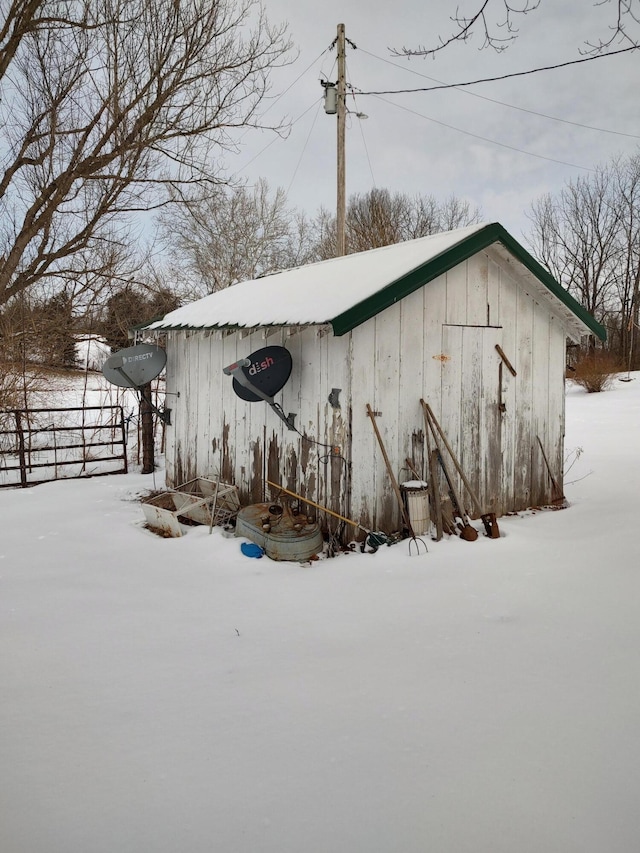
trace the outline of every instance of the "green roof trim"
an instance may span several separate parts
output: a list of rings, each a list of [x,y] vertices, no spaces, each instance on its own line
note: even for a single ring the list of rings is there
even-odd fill
[[[602,341],[606,341],[606,330],[556,280],[543,266],[498,223],[491,223],[419,267],[386,286],[376,293],[334,318],[331,322],[335,336],[341,336],[371,318],[429,282],[497,242],[503,245],[557,298]]]

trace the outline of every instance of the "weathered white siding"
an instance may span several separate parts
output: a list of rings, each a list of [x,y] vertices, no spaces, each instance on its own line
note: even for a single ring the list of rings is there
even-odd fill
[[[168,355],[167,388],[172,407],[172,425],[167,428],[167,480],[174,485],[194,477],[209,475],[236,483],[244,500],[260,501],[266,496],[265,485],[267,478],[330,506],[343,506],[341,496],[346,490],[347,469],[344,462],[350,441],[348,400],[350,387],[348,338],[335,338],[322,327],[300,329],[284,329],[252,332],[169,332],[167,345]],[[296,414],[295,425],[302,435],[289,430],[265,403],[246,403],[234,394],[231,378],[223,374],[224,367],[267,345],[285,345],[292,355],[293,367],[290,379],[278,398],[284,412]],[[333,409],[328,399],[333,387],[341,388],[340,400],[347,403],[346,408]],[[340,448],[339,453],[332,453],[332,447]]]
[[[205,474],[237,483],[244,501],[260,501],[268,496],[267,478],[372,528],[391,530],[399,524],[396,501],[365,406],[371,405],[398,480],[411,479],[406,460],[410,459],[420,472],[425,471],[424,426],[421,398],[431,403],[485,509],[501,513],[551,501],[551,486],[538,443],[539,436],[558,482],[562,482],[564,407],[565,330],[551,303],[525,280],[502,253],[490,249],[474,256],[343,336],[335,338],[330,327],[262,329],[251,332],[169,332],[167,386],[174,419],[167,431],[167,478],[172,485]],[[293,355],[293,374],[278,398],[285,413],[295,412],[298,432],[290,431],[265,403],[247,403],[234,395],[231,379],[222,373],[225,366],[267,345],[285,345]],[[495,348],[501,346],[518,375],[512,376]],[[338,409],[328,402],[332,388],[340,389]]]

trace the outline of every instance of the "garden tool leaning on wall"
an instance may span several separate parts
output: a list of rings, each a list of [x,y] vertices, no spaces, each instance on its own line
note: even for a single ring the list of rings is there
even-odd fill
[[[416,555],[420,550],[420,544],[424,547],[425,552],[429,552],[427,546],[423,539],[417,537],[412,527],[408,512],[403,500],[397,480],[394,473],[383,442],[382,437],[375,421],[375,414],[368,403],[367,405],[367,413],[372,423],[373,427],[387,470],[393,488],[398,502],[403,524],[408,532],[411,541],[409,545],[409,553],[412,554],[412,545],[415,545]]]
[[[426,427],[433,436],[439,457],[448,485],[451,486],[451,476],[446,471],[439,446],[438,437],[440,438],[474,505],[474,511],[479,516],[483,523],[486,535],[490,538],[499,538],[500,534],[495,513],[488,513],[484,512],[477,496],[464,472],[431,408],[425,401],[421,399]],[[461,531],[461,536],[471,541],[477,537],[477,532],[469,523],[468,515],[458,498],[459,511],[465,514],[461,518],[463,526],[461,530],[466,530],[466,535]],[[468,526],[474,531],[475,537],[467,530]]]
[[[378,550],[379,546],[385,544],[389,545],[393,544],[395,540],[380,531],[373,531],[369,530],[360,524],[296,493],[285,488],[281,485],[267,480],[268,485],[280,492],[295,498],[299,501],[315,508],[352,526],[357,528],[366,534],[365,538],[361,544],[361,550],[364,554],[366,546],[370,549],[368,553],[373,553]]]

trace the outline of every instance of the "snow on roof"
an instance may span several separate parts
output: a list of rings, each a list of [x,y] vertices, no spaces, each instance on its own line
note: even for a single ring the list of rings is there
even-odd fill
[[[297,325],[326,323],[375,294],[380,290],[483,228],[484,223],[299,267],[241,283],[215,293],[175,310],[149,327],[155,329],[191,328],[195,329],[230,326],[250,327],[269,325]]]
[[[573,337],[594,332],[602,341],[606,339],[606,330],[498,223],[483,223],[299,267],[241,283],[203,298],[167,314],[163,319],[150,324],[148,328],[154,330],[184,329],[243,328],[331,324],[335,335],[342,335],[473,255],[493,244],[501,244],[522,265],[522,269],[562,314]]]

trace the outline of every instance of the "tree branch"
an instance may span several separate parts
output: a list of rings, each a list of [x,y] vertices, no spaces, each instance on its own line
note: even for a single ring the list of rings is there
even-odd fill
[[[392,49],[392,54],[398,56],[432,56],[456,42],[467,42],[478,28],[481,32],[483,40],[480,49],[491,48],[498,52],[504,51],[517,36],[518,31],[513,22],[514,15],[526,14],[537,9],[540,4],[541,0],[521,0],[521,8],[517,8],[511,0],[502,0],[505,18],[501,22],[491,23],[488,18],[488,11],[493,0],[483,0],[482,4],[475,13],[468,17],[460,15],[458,7],[455,15],[449,19],[457,25],[457,30],[446,38],[439,37],[439,43],[436,47],[428,48],[421,46],[417,48],[410,48],[404,47],[399,50]],[[504,28],[506,35],[499,36],[493,31],[494,26],[498,28]]]
[[[11,99],[0,99],[0,115],[7,143],[0,181],[0,304],[62,267],[63,260],[92,250],[115,223],[133,211],[152,210],[168,202],[163,192],[172,184],[219,181],[225,177],[215,174],[215,153],[231,147],[230,129],[258,125],[257,110],[267,91],[269,70],[285,60],[289,47],[284,28],[270,28],[258,0],[87,0],[82,4],[56,0],[13,0],[10,10],[13,22],[0,29],[0,53],[11,72]]]

